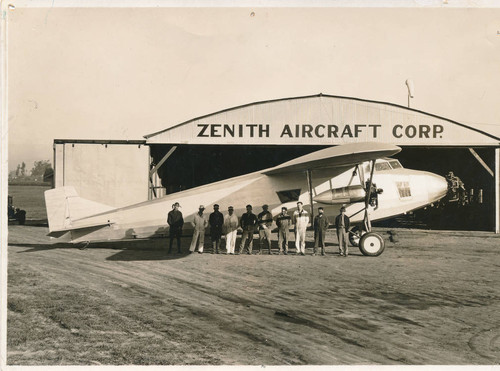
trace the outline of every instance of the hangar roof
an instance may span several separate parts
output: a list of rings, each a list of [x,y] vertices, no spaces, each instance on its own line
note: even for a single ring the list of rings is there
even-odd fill
[[[145,136],[147,144],[220,144],[269,145],[335,145],[348,143],[372,141],[413,146],[499,146],[500,138],[472,127],[436,115],[390,103],[355,98],[318,94],[309,96],[295,97],[252,103],[227,109],[189,120],[161,131]]]

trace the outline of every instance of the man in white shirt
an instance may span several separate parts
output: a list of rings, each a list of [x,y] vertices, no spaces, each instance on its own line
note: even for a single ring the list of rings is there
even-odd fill
[[[238,221],[238,217],[234,214],[234,210],[233,206],[228,206],[228,213],[224,217],[223,232],[224,230],[226,241],[226,254],[234,255],[235,251],[235,247],[238,225],[239,225]]]
[[[194,252],[196,245],[198,238],[199,240],[198,253],[203,253],[204,242],[205,230],[208,225],[208,221],[206,219],[203,214],[204,206],[200,204],[199,209],[199,213],[195,214],[193,222],[194,228],[193,236],[189,251],[190,254]]]
[[[303,203],[299,201],[297,204],[297,210],[293,214],[292,222],[295,226],[295,243],[297,251],[297,254],[305,255],[305,237],[307,226],[309,222],[309,216],[306,210],[303,209]]]

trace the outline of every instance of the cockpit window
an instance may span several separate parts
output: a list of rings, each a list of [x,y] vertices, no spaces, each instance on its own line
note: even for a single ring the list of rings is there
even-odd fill
[[[401,163],[397,160],[393,160],[389,162],[390,164],[393,169],[402,168],[402,167]]]
[[[378,171],[391,170],[391,167],[388,162],[380,162],[375,164],[375,171]]]

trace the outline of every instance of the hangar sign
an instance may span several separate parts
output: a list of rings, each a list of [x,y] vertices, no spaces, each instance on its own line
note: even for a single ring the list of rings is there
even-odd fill
[[[393,104],[319,94],[318,95],[259,102],[228,109],[190,120],[162,131],[145,136],[147,143],[199,144],[284,145],[296,144],[305,145],[336,145],[357,142],[376,141],[401,145],[449,145],[480,146],[489,145],[498,146],[500,139],[476,129],[435,115]]]
[[[281,127],[268,124],[209,124],[197,123],[198,130],[197,137],[206,138],[269,138],[272,136],[277,136],[281,139],[296,138],[336,138],[358,138],[364,135],[377,139],[386,128],[383,128],[381,124],[357,124],[329,125],[321,124],[313,125],[309,124],[295,125],[283,124]],[[393,137],[399,139],[404,137],[411,138],[442,138],[444,129],[443,125],[438,124],[432,125],[407,125],[397,124],[392,127],[391,133]]]

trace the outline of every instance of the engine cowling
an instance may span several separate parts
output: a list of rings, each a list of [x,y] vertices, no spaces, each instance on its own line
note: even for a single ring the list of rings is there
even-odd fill
[[[343,187],[328,190],[317,195],[312,199],[318,203],[329,204],[348,204],[357,202],[361,202],[365,200],[365,191],[361,185],[355,185],[351,186]]]

